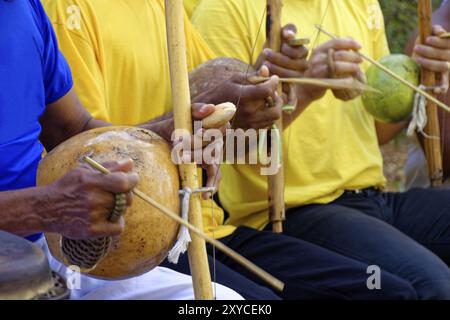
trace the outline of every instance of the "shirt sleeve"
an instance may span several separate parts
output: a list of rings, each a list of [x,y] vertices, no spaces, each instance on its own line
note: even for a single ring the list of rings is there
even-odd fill
[[[37,8],[41,17],[42,25],[42,35],[44,43],[43,63],[45,94],[46,105],[53,103],[66,95],[73,88],[73,82],[70,68],[62,53],[60,52],[55,34],[51,24],[40,2],[37,0]]]
[[[202,0],[194,12],[192,18],[192,23],[206,42],[218,57],[230,57],[238,59],[248,63],[253,63],[251,54],[252,48],[252,31],[248,28],[254,24],[247,23],[251,16],[243,5],[244,3],[240,1],[232,0],[225,1],[221,0]]]
[[[63,1],[45,0],[44,4],[54,29],[59,41],[60,47],[73,71],[73,75],[76,92],[82,104],[92,115],[96,119],[106,121],[110,121],[108,114],[106,92],[102,70],[101,61],[97,47],[97,39],[91,37],[96,34],[95,29],[96,24],[92,22],[93,17],[89,7],[84,6],[77,2],[69,1]],[[73,10],[67,10],[70,6]]]

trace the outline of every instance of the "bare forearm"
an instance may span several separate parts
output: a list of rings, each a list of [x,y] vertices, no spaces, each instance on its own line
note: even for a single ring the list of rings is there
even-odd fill
[[[90,118],[85,125],[78,134],[79,133],[97,128],[105,127],[113,125],[110,123],[105,121],[99,120],[92,118]]]
[[[171,112],[148,122],[143,124],[139,125],[139,127],[149,130],[159,135],[168,142],[170,143],[173,130],[174,130],[173,113]]]
[[[45,224],[45,215],[52,210],[51,207],[52,202],[50,198],[50,193],[46,191],[46,187],[38,187],[36,188],[32,188],[14,191],[0,192],[0,230],[2,230],[22,236],[26,236],[32,234],[46,231]]]
[[[137,126],[144,129],[149,130],[159,135],[164,139],[169,142],[171,141],[171,135],[174,127],[172,113],[170,113],[160,117],[143,124]],[[93,129],[102,127],[111,126],[111,124],[107,122],[98,120],[91,118],[87,124],[84,127],[82,131],[85,131]]]
[[[409,122],[410,121],[404,121],[399,123],[393,124],[387,124],[379,122],[376,122],[376,128],[379,145],[381,146],[388,143],[397,136],[400,132],[406,128]]]
[[[106,122],[93,119],[93,118],[82,106],[74,90],[72,88],[64,97],[52,104],[48,105],[40,120],[42,128],[40,139],[47,151],[50,151],[57,146],[68,139],[84,131],[100,127],[109,126],[110,124]]]

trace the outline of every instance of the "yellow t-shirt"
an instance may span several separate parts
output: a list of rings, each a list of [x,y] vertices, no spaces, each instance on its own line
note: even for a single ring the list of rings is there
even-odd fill
[[[348,102],[337,100],[330,91],[325,97],[315,102],[284,131],[284,154],[286,183],[285,198],[287,209],[308,204],[325,204],[337,199],[345,190],[372,187],[384,187],[385,183],[382,167],[382,158],[377,140],[374,118],[366,112],[360,99]],[[282,24],[295,23],[298,28],[300,37],[310,37],[313,43],[318,34],[314,25],[320,23],[329,31],[341,36],[351,36],[362,44],[364,53],[376,59],[383,57],[389,53],[384,27],[383,15],[377,0],[341,0],[337,1],[319,0],[284,0]],[[257,38],[264,12],[266,0],[202,0],[193,15],[192,22],[208,44],[218,56],[234,57],[250,63],[254,63],[262,49],[266,37],[263,23],[261,33]],[[241,165],[224,165],[220,190],[220,199],[225,208],[230,214],[227,224],[236,226],[245,225],[261,229],[268,224],[267,177],[259,175],[259,166]],[[330,39],[321,33],[316,44],[322,44]],[[362,66],[364,70],[370,66],[365,62]],[[256,50],[251,51],[256,42]]]
[[[135,125],[143,123],[172,111],[170,75],[169,69],[164,6],[164,0],[42,0],[43,3],[55,30],[61,49],[68,61],[73,73],[75,89],[82,103],[95,118],[111,122],[116,125]],[[185,24],[187,55],[189,70],[214,57],[212,52],[194,29],[186,16]],[[205,225],[209,226],[223,222],[223,211],[205,200],[204,205]],[[212,220],[213,210],[217,221]]]
[[[196,8],[201,0],[184,0],[184,3],[185,9],[189,17],[191,17]]]

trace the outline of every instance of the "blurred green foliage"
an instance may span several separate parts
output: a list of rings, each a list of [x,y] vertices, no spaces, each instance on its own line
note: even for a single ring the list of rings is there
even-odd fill
[[[404,47],[411,34],[417,27],[417,0],[380,0],[380,2],[385,18],[386,31],[391,51],[394,53],[398,53],[403,52]],[[433,0],[433,7],[435,10],[440,6],[441,0]]]

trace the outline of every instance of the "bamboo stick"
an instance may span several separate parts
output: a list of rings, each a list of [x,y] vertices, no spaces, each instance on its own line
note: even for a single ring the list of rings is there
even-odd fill
[[[450,107],[449,107],[430,94],[404,79],[381,64],[373,59],[359,52],[357,52],[361,57],[377,67],[382,70],[395,79],[401,82],[416,92],[420,94],[430,101],[434,103],[438,106],[445,110],[445,111],[450,112]],[[320,25],[316,25],[316,28],[325,34],[334,39],[338,38],[329,32],[323,29]]]
[[[284,288],[284,283],[274,277],[241,255],[219,241],[208,236],[201,230],[183,219],[178,215],[160,204],[155,200],[138,189],[136,187],[133,191],[134,195],[156,208],[164,214],[187,228],[192,232],[220,250],[241,265],[249,270],[275,289],[281,292]],[[104,174],[109,174],[110,171],[94,160],[86,156],[82,159],[93,168]]]
[[[167,36],[172,89],[174,117],[175,129],[181,129],[188,133],[193,134],[192,124],[191,105],[189,88],[184,25],[184,13],[183,0],[165,0],[165,4]],[[189,263],[193,280],[194,293],[197,300],[213,300],[213,295],[211,277],[208,262],[205,241],[197,235],[193,235],[192,240],[188,248]],[[178,165],[183,188],[198,189],[199,185],[197,173],[197,167],[195,163]],[[190,201],[189,222],[199,229],[203,231],[202,212],[200,199],[198,195],[193,195]]]
[[[366,84],[364,84],[355,79],[353,80],[351,84],[343,82],[344,79],[331,79],[325,78],[321,79],[311,78],[279,78],[279,83],[297,84],[301,84],[310,85],[332,89],[339,89],[337,90],[346,89],[354,89],[364,91],[369,91],[373,92],[382,93],[380,91]],[[256,84],[270,80],[269,76],[267,77],[252,76],[247,79],[251,84]]]
[[[442,186],[443,180],[443,173],[442,152],[440,143],[441,139],[424,139],[425,152],[428,164],[428,171],[432,187],[438,187]],[[432,36],[432,5],[431,0],[419,0],[418,5],[419,27],[419,35],[420,43],[424,44],[427,37]],[[428,121],[424,131],[426,135],[433,137],[440,137],[440,132],[437,105],[433,102],[427,99],[426,109]],[[436,80],[435,73],[424,68],[421,68],[421,83],[427,87],[434,87],[436,84]]]
[[[284,177],[283,154],[278,157],[274,157],[280,159],[280,166],[276,174],[268,176],[269,209],[269,217],[272,224],[272,231],[275,233],[282,233],[283,229],[283,221],[285,220],[284,183]],[[283,7],[282,0],[267,0],[267,35],[269,46],[271,49],[277,52],[281,50],[281,33],[282,27],[281,23],[282,5]],[[282,144],[283,128],[283,121],[282,116],[275,124],[280,133],[280,141],[277,142]],[[278,91],[280,98],[282,95],[282,85],[280,84]],[[277,149],[272,147],[271,153],[278,152],[282,148]]]

